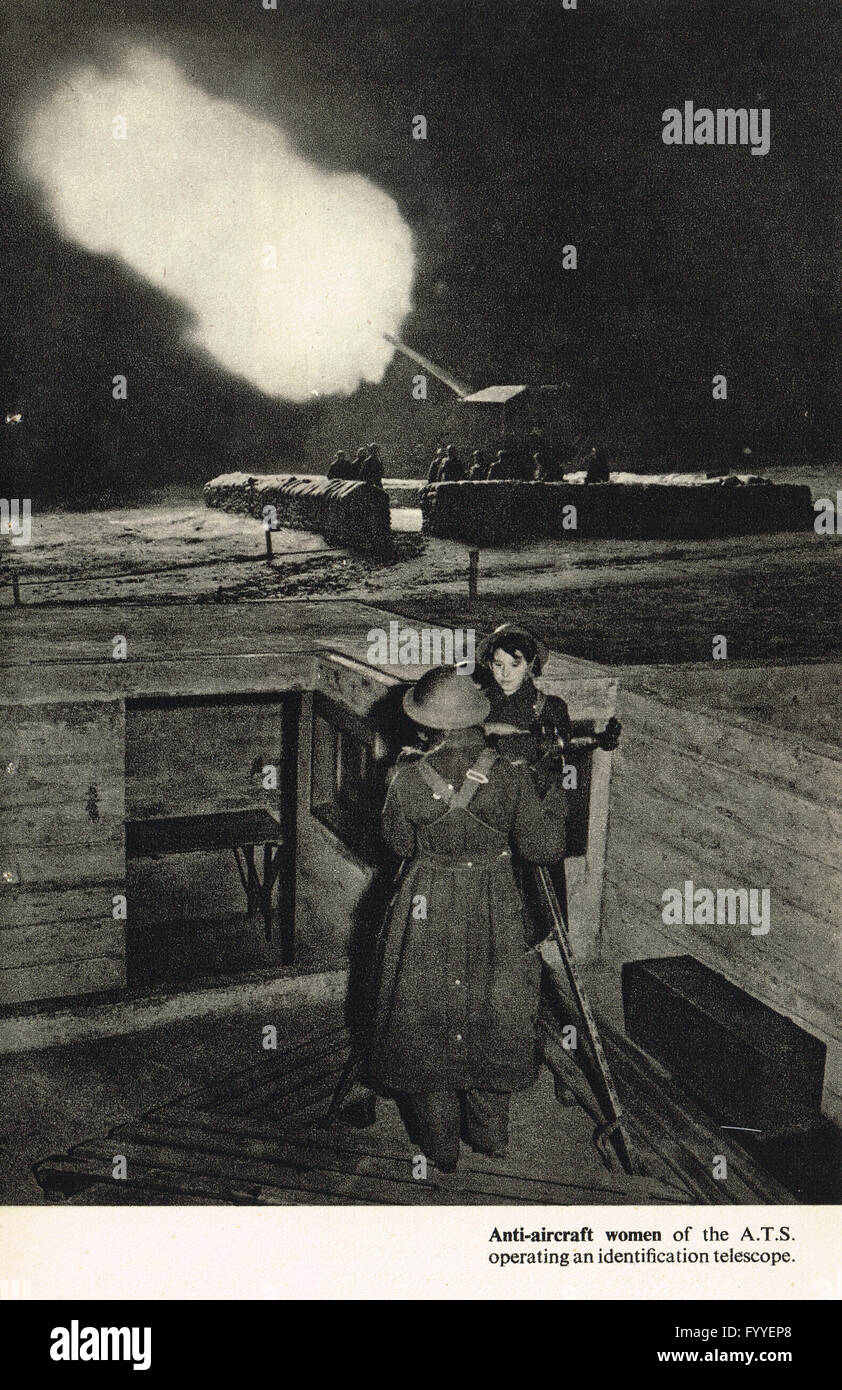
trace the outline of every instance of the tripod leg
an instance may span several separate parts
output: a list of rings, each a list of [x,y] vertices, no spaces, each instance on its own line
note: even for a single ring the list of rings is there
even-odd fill
[[[585,1024],[586,1033],[594,1055],[608,1103],[608,1119],[604,1138],[610,1137],[626,1171],[632,1174],[635,1170],[632,1147],[622,1121],[622,1109],[610,1071],[597,1025],[574,958],[567,934],[566,925],[555,890],[546,867],[538,865],[535,870],[537,881],[546,901],[553,927],[554,936],[577,1004]]]
[[[363,1057],[355,1048],[351,1053],[338,1081],[331,1099],[329,1107],[322,1124],[328,1125],[332,1122],[340,1108],[351,1092],[363,1068]]]

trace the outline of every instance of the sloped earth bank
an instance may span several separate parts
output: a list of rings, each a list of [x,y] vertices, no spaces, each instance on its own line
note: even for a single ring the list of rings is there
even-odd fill
[[[4,542],[0,562],[0,605],[12,603],[11,570],[17,569],[23,605],[138,602],[221,603],[332,596],[368,600],[418,619],[487,628],[514,616],[530,621],[560,650],[608,663],[710,660],[714,635],[727,636],[729,659],[783,662],[830,658],[840,651],[840,599],[842,595],[842,537],[799,533],[693,541],[534,541],[509,550],[493,548],[480,553],[478,600],[469,603],[467,584],[468,550],[464,544],[420,537],[413,511],[394,513],[395,559],[384,565],[327,545],[323,538],[296,530],[273,533],[273,560],[267,561],[263,528],[257,520],[209,510],[199,500],[181,498],[133,508],[83,513],[34,513],[31,544],[15,548]],[[821,474],[781,476],[810,483],[814,496],[835,496],[838,474],[829,468]]]

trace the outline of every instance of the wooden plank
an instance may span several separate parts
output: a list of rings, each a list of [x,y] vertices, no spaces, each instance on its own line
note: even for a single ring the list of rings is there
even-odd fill
[[[292,650],[311,650],[315,642],[337,641],[364,634],[374,625],[387,626],[394,613],[356,600],[332,596],[326,599],[291,600],[264,604],[244,603],[222,609],[212,604],[109,604],[73,606],[73,624],[67,621],[67,610],[59,607],[8,609],[0,610],[0,650],[3,666],[21,660],[41,665],[49,660],[90,658],[102,653],[110,660],[112,638],[120,633],[129,639],[129,653],[135,657],[154,658],[162,649],[191,655],[209,652],[234,655],[243,651],[264,651],[277,654]]]
[[[103,842],[61,846],[37,847],[19,845],[0,849],[0,898],[7,889],[32,887],[45,892],[49,886],[55,889],[83,889],[100,885],[115,892],[123,892],[124,876],[124,851],[122,841],[115,838]]]
[[[629,849],[626,865],[616,881],[619,896],[611,902],[629,907],[623,914],[624,922],[633,914],[641,931],[647,930],[666,942],[697,955],[706,949],[727,963],[725,971],[732,979],[735,972],[757,981],[766,978],[779,994],[781,990],[795,1008],[805,999],[812,999],[832,1018],[837,1011],[834,1001],[838,999],[841,969],[838,945],[826,923],[820,923],[773,898],[770,931],[764,936],[752,937],[749,926],[688,923],[670,927],[662,922],[661,887],[670,871],[670,863],[664,863],[665,878],[639,854],[645,847],[639,838],[633,846],[639,857],[632,866]],[[686,855],[674,873],[686,871],[696,885],[711,877],[705,864]],[[606,902],[606,938],[612,934],[611,920]],[[629,842],[633,841],[632,831],[627,832]],[[614,937],[622,928],[614,926]],[[681,879],[674,886],[683,888]]]
[[[404,1134],[384,1133],[381,1121],[374,1129],[356,1130],[339,1122],[325,1128],[316,1120],[302,1122],[298,1115],[280,1129],[270,1126],[262,1115],[244,1117],[218,1114],[192,1117],[181,1113],[177,1114],[162,1112],[156,1117],[169,1142],[195,1142],[212,1147],[218,1141],[237,1145],[240,1136],[272,1146],[280,1143],[302,1153],[319,1156],[327,1153],[376,1156],[398,1167],[389,1170],[395,1177],[400,1173],[402,1181],[411,1181],[407,1171],[408,1156],[414,1152]],[[493,1161],[496,1168],[504,1171],[503,1176],[513,1176],[524,1181],[559,1187],[572,1191],[593,1190],[593,1183],[567,1182],[547,1170],[525,1174],[518,1171],[517,1160]],[[626,1191],[624,1175],[613,1179],[606,1173],[606,1190],[619,1195]],[[144,1119],[124,1128],[139,1140],[148,1130]],[[485,1180],[485,1166],[478,1174]],[[200,1140],[193,1131],[201,1131],[203,1136]],[[380,1101],[381,1116],[385,1103]]]
[[[110,1165],[106,1168],[102,1156],[61,1157],[45,1159],[36,1165],[36,1178],[46,1192],[59,1192],[68,1195],[93,1187],[103,1196],[109,1187],[114,1192],[116,1204],[127,1200],[126,1194],[139,1191],[158,1192],[176,1197],[203,1197],[217,1204],[250,1205],[255,1203],[259,1190],[258,1185],[240,1186],[207,1178],[202,1175],[157,1168],[149,1164],[137,1166],[137,1170],[124,1180],[112,1180],[110,1184],[102,1183],[106,1173],[110,1174]]]
[[[628,757],[618,759],[614,774],[615,802],[621,803],[627,786],[643,785],[650,795],[686,805],[689,791],[694,808],[701,808],[730,819],[741,833],[759,839],[772,841],[807,857],[835,867],[839,858],[838,848],[842,837],[842,809],[817,804],[809,785],[804,785],[798,794],[785,787],[769,788],[768,784],[757,780],[750,769],[726,770],[690,753],[679,744],[670,745],[668,752],[663,743],[636,743]]]
[[[316,660],[314,689],[330,700],[352,711],[361,718],[368,718],[374,706],[382,701],[400,682],[386,670],[376,667],[363,665],[359,660],[353,660],[341,655],[324,653]]]
[[[239,1199],[254,1202],[260,1189],[267,1188],[280,1192],[288,1185],[294,1188],[305,1185],[312,1191],[341,1193],[350,1201],[372,1202],[401,1205],[433,1201],[435,1196],[425,1184],[417,1183],[412,1187],[388,1180],[362,1162],[352,1171],[327,1159],[325,1164],[307,1163],[295,1152],[286,1163],[281,1157],[272,1161],[252,1155],[224,1154],[158,1144],[141,1145],[120,1136],[111,1142],[104,1140],[77,1146],[68,1157],[68,1161],[101,1178],[111,1172],[115,1154],[124,1155],[127,1161],[127,1181],[146,1184],[151,1173],[157,1177],[166,1172],[174,1173],[188,1191],[207,1190],[214,1183],[219,1190],[240,1194]],[[206,1186],[197,1189],[197,1182]]]
[[[650,697],[642,697],[621,690],[618,705],[618,715],[626,729],[615,758],[618,769],[625,758],[632,758],[634,747],[643,742],[679,744],[689,753],[703,759],[750,774],[760,781],[783,786],[802,796],[806,787],[818,804],[839,808],[842,804],[842,756],[837,751],[798,735],[747,727],[693,710],[684,710]]]
[[[554,1168],[551,1160],[537,1166],[525,1171],[523,1159],[511,1152],[505,1160],[492,1160],[463,1150],[461,1174],[473,1173],[479,1186],[486,1181],[489,1172],[502,1172],[518,1181],[539,1183],[554,1190],[554,1201],[562,1200],[558,1193],[559,1187],[568,1190],[571,1199],[580,1200],[579,1193],[599,1193],[627,1200],[646,1200],[657,1190],[660,1198],[679,1202],[686,1201],[686,1190],[673,1187],[650,1175],[624,1175],[617,1159],[611,1171],[606,1164],[603,1183],[595,1182],[591,1175],[586,1181],[570,1181]],[[340,1149],[364,1148],[370,1151],[375,1147],[380,1156],[394,1158],[405,1166],[406,1156],[405,1142],[390,1141],[380,1130],[356,1130],[338,1123],[327,1129],[296,1131],[283,1137],[289,1141],[310,1140],[316,1145]],[[639,1152],[646,1152],[645,1143]]]
[[[51,796],[49,803],[41,806],[24,806],[7,803],[0,812],[0,845],[5,852],[15,854],[19,850],[26,851],[36,848],[49,851],[54,847],[102,847],[109,844],[113,846],[115,864],[122,861],[123,827],[124,821],[122,788],[90,782],[90,799],[74,800],[66,796]],[[77,797],[80,789],[77,782]]]
[[[775,929],[763,938],[740,937],[741,928],[691,925],[667,927],[645,899],[631,873],[627,875],[614,906],[622,919],[606,932],[605,947],[627,943],[627,929],[636,923],[649,940],[649,955],[656,941],[669,949],[655,954],[689,953],[718,969],[735,983],[754,992],[764,988],[771,997],[766,1001],[790,1014],[803,1016],[805,1009],[816,1018],[821,1016],[823,1033],[830,1027],[831,1035],[839,1033],[838,1011],[839,983],[819,962],[806,963],[794,960],[785,943],[777,943]]]
[[[800,698],[805,689],[817,690],[838,701],[842,712],[842,701],[838,686],[840,667],[839,662],[809,661],[791,665],[776,665],[763,661],[744,663],[730,659],[726,662],[686,662],[664,665],[632,665],[623,667],[623,687],[638,693],[644,687],[658,698],[699,695],[711,702],[707,708],[744,708],[769,694],[777,699]]]
[[[109,1166],[115,1152],[126,1155],[130,1171],[133,1160],[206,1174],[223,1175],[240,1183],[255,1180],[274,1186],[285,1186],[291,1173],[316,1175],[321,1182],[328,1175],[329,1191],[344,1191],[352,1201],[361,1197],[400,1205],[465,1200],[507,1200],[556,1203],[586,1198],[597,1192],[627,1201],[630,1191],[628,1185],[556,1182],[512,1172],[510,1165],[498,1164],[494,1169],[476,1169],[467,1165],[455,1177],[444,1177],[432,1168],[423,1182],[412,1178],[413,1153],[409,1144],[400,1162],[385,1160],[378,1150],[332,1150],[285,1136],[272,1143],[215,1135],[209,1147],[207,1135],[169,1135],[165,1128],[160,1134],[134,1137],[121,1134],[74,1149],[71,1157],[102,1155],[102,1162]],[[641,1187],[631,1179],[632,1189]]]
[[[182,658],[159,655],[156,660],[85,662],[53,665],[38,669],[29,665],[13,667],[4,672],[5,695],[16,703],[24,701],[33,708],[60,700],[67,703],[87,702],[95,698],[107,702],[116,698],[186,698],[206,695],[239,696],[245,691],[278,695],[312,689],[314,657],[311,653],[284,652],[280,661],[277,654],[259,653],[228,657]]]
[[[17,846],[23,851],[55,845],[94,844],[112,838],[121,843],[124,812],[123,764],[123,707],[114,701],[96,705],[52,705],[36,711],[16,706],[8,708],[2,734],[3,797],[0,812],[0,841],[7,856],[16,857]],[[41,870],[38,881],[52,876]]]
[[[612,849],[607,870],[609,879],[622,886],[626,873],[643,881],[638,887],[646,887],[647,900],[660,918],[662,907],[661,896],[667,887],[683,888],[685,880],[691,880],[695,887],[752,887],[738,866],[734,869],[707,848],[690,840],[683,841],[680,849],[667,841],[656,838],[654,830],[641,824],[641,818],[629,820],[617,816],[612,819]],[[832,924],[788,900],[789,882],[768,881],[763,885],[770,890],[770,931],[765,936],[752,938],[754,945],[766,941],[778,930],[785,930],[796,955],[805,947],[805,965],[820,963],[830,969],[839,964],[838,933]]]
[[[174,986],[143,996],[96,1003],[64,1000],[54,1006],[33,1011],[21,1008],[0,1017],[0,1053],[12,1054],[83,1041],[136,1034],[154,1028],[204,1019],[209,1028],[216,1017],[238,1011],[259,1009],[266,1019],[279,1018],[282,1037],[284,1012],[308,1004],[318,1011],[324,1006],[332,1012],[340,1010],[347,986],[347,972],[335,971],[295,974],[272,967],[225,982],[184,989]]]
[[[600,1191],[620,1197],[630,1196],[626,1181],[609,1180],[604,1184],[567,1182],[517,1173],[510,1162],[498,1163],[492,1171],[475,1169],[467,1162],[456,1178],[444,1178],[432,1168],[422,1183],[412,1177],[414,1151],[410,1143],[397,1155],[384,1153],[378,1139],[353,1144],[325,1131],[303,1137],[295,1134],[262,1137],[183,1127],[173,1131],[162,1117],[157,1127],[129,1125],[100,1142],[105,1152],[125,1153],[131,1165],[131,1154],[142,1159],[147,1149],[154,1153],[156,1164],[166,1159],[167,1166],[187,1166],[193,1171],[235,1173],[241,1181],[245,1175],[278,1185],[280,1169],[338,1174],[377,1183],[381,1201],[412,1202],[434,1200],[453,1193],[456,1186],[475,1197],[557,1202]],[[89,1152],[85,1145],[73,1154]]]
[[[703,886],[741,886],[773,889],[776,901],[790,903],[799,910],[833,927],[838,924],[838,903],[842,898],[842,872],[798,855],[779,845],[765,845],[740,833],[726,817],[694,806],[691,801],[665,803],[664,798],[649,793],[646,788],[628,784],[617,808],[617,825],[637,826],[640,835],[660,844],[664,864],[681,864],[684,855],[717,864],[716,881]],[[665,880],[664,887],[678,886],[690,876],[689,872],[676,882],[673,877]]]
[[[662,895],[671,860],[664,860],[662,870],[647,853],[647,841],[631,827],[617,825],[618,860],[610,875],[621,896],[627,898],[640,913],[642,919],[670,941],[683,942],[700,938],[730,953],[735,961],[743,956],[749,962],[765,959],[777,960],[784,969],[791,970],[794,961],[799,968],[830,982],[842,975],[838,936],[830,926],[788,905],[784,911],[775,912],[775,898],[772,903],[770,932],[761,937],[752,937],[749,927],[688,924],[669,928],[662,921]],[[679,868],[698,886],[710,886],[717,867],[696,857],[683,856]],[[636,849],[636,859],[631,858],[631,848]],[[673,886],[683,889],[683,879]]]
[[[262,808],[250,808],[244,810],[219,812],[201,816],[190,815],[127,821],[126,826],[126,857],[137,857],[219,850],[282,842],[280,821]]]
[[[6,704],[1,739],[15,772],[5,774],[0,829],[0,1001],[6,1004],[100,992],[125,987],[125,926],[111,918],[112,897],[124,889],[123,796],[124,711],[120,701],[57,703],[32,708]]]
[[[302,1133],[277,1132],[245,1135],[240,1125],[232,1134],[226,1116],[210,1116],[193,1123],[178,1108],[120,1126],[106,1138],[78,1146],[66,1157],[48,1159],[37,1165],[37,1176],[47,1190],[70,1191],[90,1183],[106,1202],[110,1190],[118,1202],[132,1189],[153,1201],[155,1192],[167,1199],[181,1193],[200,1200],[269,1205],[321,1201],[405,1205],[517,1203],[568,1205],[572,1203],[685,1202],[689,1194],[687,1186],[646,1179],[572,1182],[519,1172],[511,1161],[477,1160],[447,1178],[430,1169],[425,1183],[412,1178],[413,1151],[408,1141],[400,1145],[376,1132],[320,1128]],[[119,1153],[128,1159],[128,1179],[109,1183],[113,1159]]]
[[[48,965],[108,957],[122,959],[125,951],[126,924],[112,919],[108,902],[107,920],[99,923],[66,921],[7,929],[0,934],[0,973],[29,965],[44,964]]]
[[[4,701],[3,721],[0,727],[0,755],[3,759],[25,753],[47,762],[66,760],[70,757],[96,753],[97,748],[91,741],[93,734],[105,745],[122,746],[124,723],[122,704],[116,700],[90,700],[81,702],[54,702],[48,706]],[[56,740],[55,730],[58,723],[62,729],[61,741]]]
[[[592,756],[587,852],[584,859],[571,859],[568,863],[567,876],[570,940],[576,958],[584,965],[598,958],[602,903],[609,817],[609,798],[612,773],[613,755],[597,749]]]
[[[273,1108],[286,1101],[293,1107],[301,1094],[314,1085],[329,1095],[347,1060],[349,1047],[327,1045],[321,1050],[314,1049],[288,1067],[281,1063],[250,1072],[241,1084],[238,1077],[230,1080],[210,1098],[200,1101],[204,1110],[226,1117],[226,1122],[232,1116],[258,1112],[262,1107]],[[191,1100],[187,1100],[191,1109],[196,1107]]]
[[[200,783],[190,785],[182,779],[144,775],[126,781],[126,794],[129,811],[126,818],[133,820],[146,820],[168,816],[208,816],[228,812],[247,812],[262,808],[270,814],[279,815],[279,790],[265,789],[257,784],[257,776],[249,777],[246,770],[240,770],[235,777],[219,777],[203,776]],[[281,766],[276,759],[274,763],[282,774]]]
[[[114,1180],[110,1182],[91,1182],[65,1199],[68,1206],[217,1206],[221,1205],[219,1196],[200,1195],[147,1187],[128,1187]]]
[[[57,919],[57,905],[60,901],[60,919],[69,925],[101,923],[104,918],[111,918],[112,896],[105,886],[92,886],[62,889],[58,898],[54,889],[42,886],[21,889],[11,885],[0,891],[0,931],[10,927],[21,929],[47,924],[54,924]],[[3,939],[0,935],[0,958],[3,951]]]
[[[10,762],[1,763],[3,801],[13,794],[21,806],[40,805],[46,796],[59,797],[68,796],[77,800],[87,799],[89,783],[109,785],[115,762],[116,751],[122,747],[116,742],[100,742],[94,727],[87,747],[74,748],[56,739],[56,725],[51,725],[53,747],[49,751],[18,740],[14,746],[16,751],[10,754],[13,773],[9,771]],[[87,780],[83,789],[80,783],[80,765],[85,769]],[[0,719],[3,712],[0,706]]]
[[[316,1066],[310,1079],[297,1077],[294,1085],[286,1085],[275,1090],[268,1090],[258,1099],[245,1096],[214,1107],[212,1114],[215,1120],[225,1124],[242,1118],[255,1117],[265,1125],[273,1124],[283,1117],[313,1112],[314,1118],[325,1115],[342,1071],[341,1064],[320,1062]]]
[[[618,681],[607,676],[584,678],[564,675],[563,662],[558,662],[562,668],[558,675],[554,674],[555,663],[551,657],[536,685],[548,695],[558,695],[567,702],[572,720],[594,719],[600,726],[616,712],[618,688]]]
[[[187,1105],[209,1109],[245,1092],[258,1093],[262,1086],[275,1084],[280,1074],[280,1084],[296,1085],[298,1074],[316,1059],[337,1057],[344,1060],[350,1047],[350,1034],[342,1024],[327,1028],[317,1034],[306,1037],[296,1044],[285,1041],[281,1055],[265,1053],[260,1062],[180,1098]]]
[[[0,970],[0,1004],[20,1003],[43,999],[59,998],[124,988],[126,983],[125,961],[121,954],[111,956],[64,962],[47,963]]]
[[[313,652],[327,644],[364,661],[366,653],[365,633],[373,626],[387,626],[392,614],[355,600],[334,599],[319,601],[237,605],[236,622],[222,621],[216,605],[185,605],[73,606],[74,622],[68,626],[65,610],[48,608],[10,609],[0,612],[0,650],[7,675],[3,683],[5,690],[30,701],[97,694],[177,695],[313,689]],[[112,637],[125,634],[129,643],[128,661],[111,660]]]
[[[320,1113],[310,1115],[299,1110],[291,1110],[282,1128],[259,1112],[248,1115],[235,1115],[228,1112],[192,1111],[185,1109],[174,1110],[163,1107],[152,1116],[134,1121],[124,1128],[138,1139],[150,1132],[149,1124],[153,1121],[164,1129],[171,1142],[180,1143],[183,1133],[191,1143],[190,1136],[195,1136],[197,1144],[213,1146],[217,1139],[235,1143],[241,1138],[274,1145],[281,1142],[311,1150],[342,1153],[378,1153],[382,1159],[406,1164],[407,1138],[384,1132],[379,1120],[375,1128],[357,1129],[336,1119],[329,1126],[323,1123],[327,1108],[323,1106]]]

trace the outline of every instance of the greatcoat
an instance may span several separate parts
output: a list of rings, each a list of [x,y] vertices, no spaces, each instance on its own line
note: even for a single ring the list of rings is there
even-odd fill
[[[387,843],[405,862],[380,935],[376,1005],[368,1068],[372,1079],[393,1090],[408,1092],[478,1089],[508,1091],[526,1088],[535,1078],[535,1030],[539,999],[541,965],[536,953],[527,950],[527,918],[512,870],[512,850],[531,863],[550,863],[564,853],[564,793],[555,785],[542,802],[528,770],[495,756],[468,807],[452,809],[445,795],[437,795],[422,777],[421,760],[457,792],[487,747],[481,729],[454,731],[426,759],[400,764],[391,782],[382,815],[382,832]]]

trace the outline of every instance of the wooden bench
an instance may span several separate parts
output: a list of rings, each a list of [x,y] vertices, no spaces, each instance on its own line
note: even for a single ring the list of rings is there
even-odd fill
[[[233,850],[246,896],[249,916],[260,908],[264,922],[266,939],[271,941],[273,888],[283,865],[285,842],[279,820],[264,808],[196,815],[132,820],[126,823],[126,858],[146,858],[188,853]],[[292,963],[293,947],[292,922],[281,925],[282,963]],[[261,883],[255,860],[255,850],[261,846],[263,850],[263,878]]]

